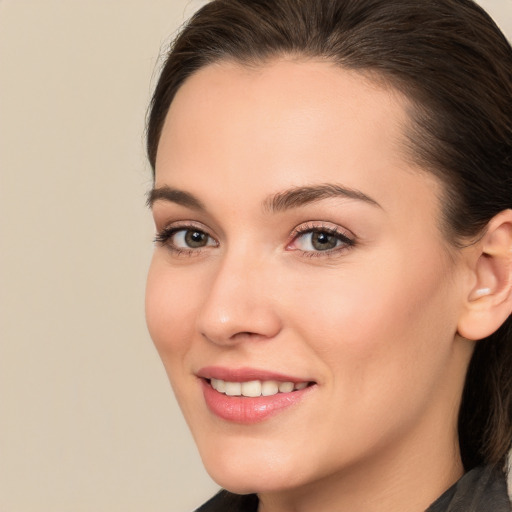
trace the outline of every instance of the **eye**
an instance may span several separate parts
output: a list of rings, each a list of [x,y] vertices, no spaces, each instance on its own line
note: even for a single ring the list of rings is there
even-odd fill
[[[209,245],[216,245],[211,243],[212,241],[211,237],[205,233],[199,230],[195,229],[181,229],[173,233],[169,239],[169,241],[173,243],[174,246],[181,248],[188,248],[195,249],[208,246]]]
[[[197,251],[206,247],[215,247],[218,245],[215,239],[214,239],[204,231],[195,227],[171,227],[173,226],[164,229],[156,235],[155,242],[166,246],[170,249],[177,252],[190,251],[190,252]]]
[[[331,250],[337,247],[340,241],[336,236],[329,233],[319,231],[321,232],[312,232],[304,234],[297,238],[297,245],[299,249],[306,251],[310,251],[314,250],[319,251]]]
[[[297,250],[314,255],[320,255],[317,253],[327,253],[336,252],[340,250],[349,248],[355,245],[355,240],[349,237],[337,229],[332,227],[309,227],[303,226],[296,229],[293,235],[293,241],[289,244],[287,248],[293,250]]]

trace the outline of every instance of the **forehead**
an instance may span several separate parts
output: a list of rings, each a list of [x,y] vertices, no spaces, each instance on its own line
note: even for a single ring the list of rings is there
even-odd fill
[[[331,129],[333,125],[340,126],[356,115],[363,123],[380,124],[397,141],[401,138],[403,125],[409,123],[405,108],[407,101],[400,93],[375,76],[370,80],[370,74],[347,70],[328,61],[279,59],[248,66],[237,62],[223,61],[204,67],[187,79],[179,89],[170,107],[165,124],[170,124],[175,118],[192,123],[214,117],[220,125],[223,120],[230,120],[229,126],[236,130],[237,122],[244,123],[245,130],[251,127],[246,124],[248,114],[252,120],[252,126],[259,134],[277,132],[284,122],[292,120],[301,121],[297,127],[307,129],[311,137],[317,128]]]
[[[205,67],[190,77],[178,91],[166,118],[157,155],[156,170],[156,186],[171,184],[176,187],[194,191],[222,188],[224,197],[231,199],[250,185],[250,193],[263,197],[288,187],[334,182],[359,190],[383,203],[396,201],[398,194],[430,191],[435,196],[437,181],[433,176],[418,170],[407,156],[404,142],[409,120],[407,113],[407,100],[397,91],[358,72],[347,70],[329,62],[281,59],[250,67],[231,62],[222,62]]]
[[[227,158],[233,148],[223,148],[222,141],[237,139],[237,144],[242,144],[242,138],[253,148],[279,148],[283,155],[297,143],[313,145],[320,151],[332,145],[337,135],[336,145],[346,145],[356,150],[365,144],[373,147],[383,155],[391,149],[396,150],[397,157],[402,157],[404,131],[409,121],[405,108],[406,100],[395,90],[378,84],[361,73],[346,70],[326,61],[285,60],[281,59],[250,67],[232,62],[220,62],[203,68],[190,77],[178,91],[166,117],[157,156],[157,167],[164,157],[172,156],[167,149],[171,145],[172,154],[177,157],[178,151],[190,149],[188,144],[193,138],[202,144],[203,153],[216,149]]]

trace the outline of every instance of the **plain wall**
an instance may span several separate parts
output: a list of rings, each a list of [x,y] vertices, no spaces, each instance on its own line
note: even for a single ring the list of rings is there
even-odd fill
[[[191,510],[214,492],[217,486],[208,479],[175,402],[162,367],[146,331],[143,312],[144,280],[152,249],[152,225],[143,201],[152,179],[144,154],[144,114],[156,76],[157,57],[172,33],[201,2],[171,0],[0,0],[0,512],[175,512]],[[512,0],[481,0],[505,31],[512,37]]]

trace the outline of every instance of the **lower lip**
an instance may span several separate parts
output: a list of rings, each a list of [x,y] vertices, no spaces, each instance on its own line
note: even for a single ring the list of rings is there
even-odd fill
[[[207,380],[201,379],[205,401],[208,408],[212,413],[221,418],[228,421],[241,424],[251,424],[260,422],[286,409],[299,403],[306,395],[310,393],[315,386],[310,386],[303,389],[287,393],[280,393],[270,396],[251,397],[233,396],[228,396],[213,389]]]

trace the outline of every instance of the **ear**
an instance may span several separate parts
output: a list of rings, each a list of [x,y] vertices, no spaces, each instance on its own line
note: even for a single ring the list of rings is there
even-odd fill
[[[483,236],[472,248],[471,267],[471,285],[466,297],[463,311],[459,319],[458,328],[458,333],[465,338],[473,340],[483,339],[496,331],[506,320],[512,311],[512,210],[508,209],[501,212],[491,219]]]

